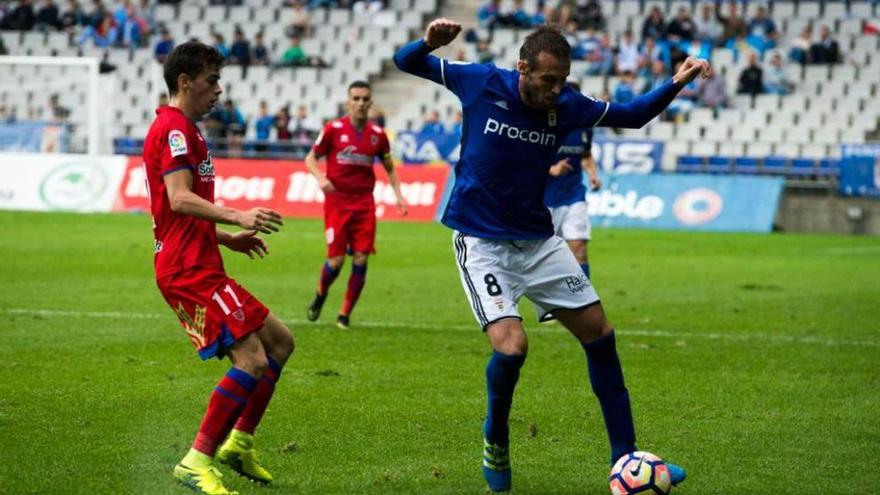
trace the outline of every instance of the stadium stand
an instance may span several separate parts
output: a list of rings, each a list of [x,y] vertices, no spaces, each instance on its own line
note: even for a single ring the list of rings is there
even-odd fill
[[[734,95],[739,76],[748,60],[744,41],[711,49],[712,63],[726,84],[730,106],[716,110],[698,107],[671,118],[656,120],[644,129],[619,131],[623,137],[663,139],[666,143],[663,169],[690,172],[772,173],[799,178],[834,177],[841,142],[861,143],[878,131],[880,76],[880,41],[874,20],[880,9],[874,1],[775,1],[765,3],[778,32],[776,48],[766,49],[762,62],[766,70],[770,53],[782,53],[794,90],[789,94]],[[397,77],[388,63],[395,49],[421,32],[427,18],[441,14],[470,15],[464,21],[472,39],[491,40],[489,47],[498,66],[513,67],[526,30],[499,25],[490,30],[477,24],[476,15],[482,0],[390,0],[379,13],[320,7],[309,10],[309,36],[300,43],[305,55],[318,57],[321,63],[291,68],[253,64],[245,70],[234,66],[224,72],[225,97],[231,98],[248,121],[246,139],[256,138],[255,121],[260,100],[267,100],[273,108],[306,106],[310,115],[323,121],[337,116],[346,94],[338,89],[355,78],[371,80],[380,94],[384,83]],[[213,33],[220,33],[229,43],[238,28],[252,44],[257,33],[262,33],[271,61],[278,62],[288,44],[288,28],[294,18],[294,8],[278,0],[247,0],[220,5],[204,0],[150,6],[143,12],[153,31],[140,48],[96,48],[91,41],[80,46],[81,31],[2,31],[2,41],[10,55],[99,57],[107,52],[107,63],[116,67],[102,76],[101,93],[114,95],[102,109],[102,120],[106,121],[123,152],[137,148],[164,85],[153,51],[160,25],[166,28],[177,43],[194,37],[211,43]],[[0,81],[0,103],[21,119],[47,117],[48,92],[57,92],[73,126],[70,147],[82,149],[84,113],[81,109],[87,90],[80,83],[64,81],[64,67],[12,66]],[[438,110],[442,120],[451,121],[458,108],[458,100],[444,88],[414,79],[406,83],[407,94],[393,107],[385,107],[388,128],[395,131],[417,129],[426,112]],[[613,1],[600,2],[603,28],[615,48],[628,30],[640,37],[643,21],[653,7],[658,6],[668,22],[682,8],[698,13],[703,3],[683,0]],[[812,28],[815,42],[822,26],[828,26],[830,38],[837,42],[842,59],[836,64],[802,65],[789,60],[789,52],[806,26]],[[619,83],[619,75],[595,72],[593,61],[579,60],[572,63],[572,76],[580,80],[583,91],[607,97]],[[557,16],[557,1],[546,2],[546,12],[539,12],[539,0],[525,0],[522,9],[531,15]],[[477,44],[460,41],[447,56],[475,61]],[[738,10],[747,21],[763,2],[737,3]],[[502,0],[500,12],[513,12],[513,0]],[[582,40],[587,31],[573,33]]]

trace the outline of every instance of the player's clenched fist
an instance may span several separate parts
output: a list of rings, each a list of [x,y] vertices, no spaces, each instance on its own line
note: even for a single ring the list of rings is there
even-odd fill
[[[694,80],[698,75],[705,79],[711,76],[712,70],[710,63],[704,59],[699,59],[692,57],[688,57],[682,64],[672,80],[676,83],[683,86]]]
[[[425,42],[430,48],[435,49],[448,44],[455,39],[457,35],[461,32],[462,28],[461,24],[451,20],[443,18],[439,18],[431,22],[427,27],[424,39]]]
[[[245,229],[252,230],[267,234],[279,231],[279,227],[284,224],[281,215],[277,212],[271,209],[258,207],[245,212],[240,212],[236,224]]]

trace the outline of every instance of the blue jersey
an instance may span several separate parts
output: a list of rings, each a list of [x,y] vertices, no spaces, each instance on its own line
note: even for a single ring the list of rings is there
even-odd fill
[[[548,207],[558,207],[568,205],[585,200],[586,192],[581,165],[582,158],[589,153],[592,143],[592,129],[577,129],[567,135],[557,152],[556,156],[551,165],[568,158],[570,164],[573,168],[569,173],[557,177],[549,176],[544,195],[544,204]]]
[[[442,221],[446,226],[475,237],[504,240],[528,240],[548,238],[553,235],[552,219],[543,201],[550,166],[563,138],[575,129],[594,127],[597,123],[617,127],[640,127],[661,112],[678,91],[677,86],[671,83],[626,105],[612,104],[587,97],[567,87],[562,90],[553,109],[539,110],[526,107],[520,96],[518,86],[520,74],[516,71],[501,69],[491,65],[450,62],[430,55],[431,48],[420,40],[405,45],[394,56],[395,63],[403,70],[443,85],[459,97],[463,110],[463,125],[459,160],[455,167],[456,179]]]

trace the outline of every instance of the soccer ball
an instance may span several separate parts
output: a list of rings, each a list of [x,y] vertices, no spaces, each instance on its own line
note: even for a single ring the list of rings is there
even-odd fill
[[[615,464],[611,470],[609,480],[612,495],[633,495],[637,494],[654,495],[667,495],[672,488],[669,470],[663,461],[652,453],[637,451],[621,457]]]

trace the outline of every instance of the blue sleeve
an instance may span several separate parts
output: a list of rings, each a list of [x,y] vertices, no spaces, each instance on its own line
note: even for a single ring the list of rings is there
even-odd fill
[[[670,80],[647,93],[633,99],[630,103],[623,104],[619,103],[611,103],[603,116],[599,118],[594,126],[625,128],[641,128],[664,110],[676,96],[681,88]]]
[[[474,100],[484,87],[491,69],[488,65],[458,62],[450,62],[430,54],[431,49],[422,39],[408,43],[401,48],[394,54],[394,62],[400,70],[432,81],[445,86],[458,96],[462,103],[466,104]]]

